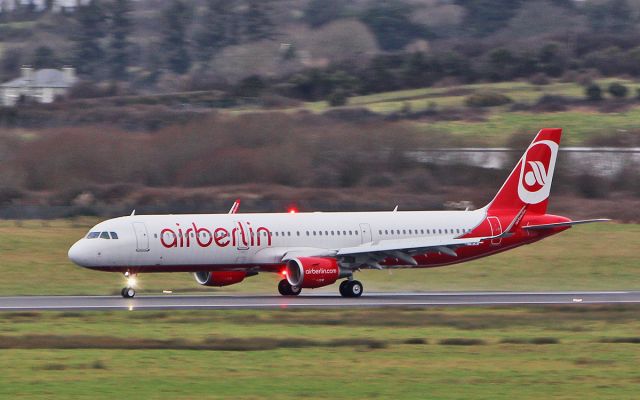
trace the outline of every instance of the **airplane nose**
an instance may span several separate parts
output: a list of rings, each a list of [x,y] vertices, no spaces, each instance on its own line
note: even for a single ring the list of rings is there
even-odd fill
[[[86,258],[84,254],[85,253],[82,249],[82,245],[80,240],[73,245],[71,247],[68,251],[68,258],[74,263],[80,266],[84,266],[84,261],[86,261]]]

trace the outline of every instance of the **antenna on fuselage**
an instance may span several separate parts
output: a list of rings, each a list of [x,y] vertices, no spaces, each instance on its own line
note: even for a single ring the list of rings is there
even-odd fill
[[[240,204],[240,199],[236,199],[228,213],[231,214],[235,214],[238,212]]]
[[[398,207],[399,207],[397,204],[393,210],[393,212],[397,212],[398,211]]]
[[[137,210],[133,209],[130,215],[131,216],[135,216],[135,211]]]

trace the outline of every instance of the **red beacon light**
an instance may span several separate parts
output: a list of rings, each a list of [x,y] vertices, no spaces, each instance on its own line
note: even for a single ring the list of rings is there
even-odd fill
[[[298,213],[298,209],[294,206],[290,206],[292,207],[289,207],[287,211],[289,214],[293,214]]]

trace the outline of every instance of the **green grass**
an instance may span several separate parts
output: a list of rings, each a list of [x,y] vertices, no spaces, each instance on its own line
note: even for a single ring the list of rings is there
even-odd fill
[[[485,121],[479,122],[455,121],[419,123],[416,124],[426,131],[438,130],[461,136],[477,138],[489,144],[503,145],[508,138],[508,134],[516,132],[528,132],[533,134],[543,127],[559,127],[564,128],[563,145],[578,145],[591,136],[599,134],[604,134],[622,130],[638,129],[640,119],[640,108],[636,107],[624,112],[604,114],[582,110],[575,110],[562,112],[546,113],[508,112],[490,114]]]
[[[570,307],[316,310],[224,311],[41,313],[0,313],[0,365],[0,397],[16,399],[48,398],[107,399],[125,395],[133,398],[214,399],[300,398],[319,399],[347,398],[448,399],[520,399],[563,398],[631,399],[636,396],[640,373],[637,368],[640,344],[605,342],[613,340],[637,338],[640,327],[635,306],[576,306]],[[163,343],[154,350],[127,349],[125,345],[133,340],[143,343],[157,339]],[[184,350],[190,345],[196,346],[212,342],[220,344],[217,350]],[[56,343],[75,339],[76,348],[57,348]],[[254,343],[251,347],[230,350],[238,343]],[[38,341],[38,337],[50,338],[48,345]],[[5,346],[9,338],[19,345]],[[275,338],[279,345],[269,345]]]
[[[580,144],[591,135],[637,128],[640,115],[640,107],[634,107],[627,111],[611,113],[600,113],[587,108],[577,108],[562,112],[509,112],[509,105],[487,109],[488,113],[484,121],[458,121],[416,122],[415,124],[426,132],[442,131],[458,135],[480,139],[489,145],[503,145],[510,134],[520,131],[534,132],[543,127],[563,127],[567,132],[565,144]],[[473,92],[484,91],[495,91],[509,96],[513,101],[528,104],[534,103],[543,95],[558,95],[573,98],[584,98],[584,87],[574,83],[556,82],[543,86],[518,81],[514,82],[487,83],[440,88],[427,88],[398,91],[349,98],[349,106],[366,108],[377,113],[387,114],[400,111],[408,105],[413,112],[423,110],[435,105],[439,109],[455,107],[464,109],[466,97]],[[596,81],[605,90],[613,82],[618,82],[628,85],[631,97],[640,87],[640,83],[624,79],[608,78]],[[314,112],[322,112],[330,109],[326,102],[311,102],[303,107]]]
[[[514,102],[533,103],[544,95],[558,95],[576,98],[585,98],[585,87],[572,82],[554,82],[547,85],[535,85],[527,82],[513,81],[514,82],[485,83],[436,88],[424,88],[387,92],[361,96],[354,96],[349,99],[349,106],[364,107],[376,112],[387,113],[399,111],[406,103],[415,111],[425,109],[431,102],[439,107],[464,107],[466,97],[473,92],[484,91],[490,91],[502,93],[510,97]],[[632,97],[636,89],[640,87],[640,83],[625,79],[608,78],[595,81],[605,90],[613,82],[619,82],[629,87]],[[317,112],[322,112],[329,108],[327,102],[321,101],[307,103],[305,108]]]
[[[367,291],[385,290],[391,291],[488,290],[600,290],[631,289],[640,287],[640,256],[637,251],[637,244],[640,237],[640,225],[608,223],[579,226],[538,243],[472,262],[441,268],[416,270],[378,271],[364,271],[357,274]],[[74,223],[70,221],[54,221],[45,226],[39,221],[28,221],[19,226],[11,221],[0,222],[0,251],[3,257],[0,266],[0,295],[97,294],[117,294],[124,283],[122,275],[87,270],[73,265],[66,257],[67,249],[87,231],[94,221],[86,220]],[[222,288],[204,288],[197,285],[189,273],[143,274],[139,275],[140,293],[160,293],[165,289],[181,293],[197,291],[209,293],[258,293],[275,294],[278,277],[273,274],[261,274],[247,279],[240,284]],[[337,292],[336,285],[315,290],[333,294]]]

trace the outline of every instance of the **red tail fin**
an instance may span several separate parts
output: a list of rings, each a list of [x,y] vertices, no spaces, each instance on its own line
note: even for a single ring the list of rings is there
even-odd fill
[[[547,207],[555,165],[561,137],[562,129],[555,128],[553,129],[542,129],[532,142],[493,200],[488,204],[488,214],[495,215],[499,210],[506,211],[520,210],[523,206],[528,205],[527,210],[531,213],[545,214]]]

